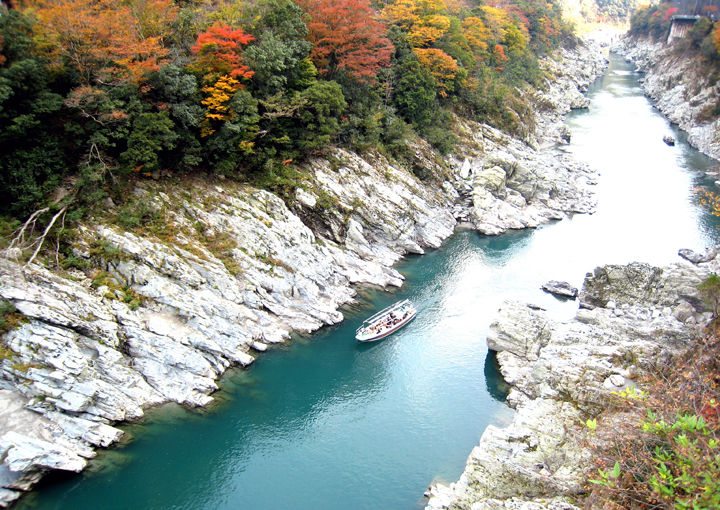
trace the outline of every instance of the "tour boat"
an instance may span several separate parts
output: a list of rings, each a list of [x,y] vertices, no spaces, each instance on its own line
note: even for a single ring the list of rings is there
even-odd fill
[[[387,336],[402,327],[415,317],[417,312],[413,304],[408,300],[402,300],[388,307],[365,320],[361,326],[356,331],[356,339],[361,342],[368,342],[378,340]]]
[[[675,144],[675,138],[669,135],[665,135],[664,137],[663,135],[663,140],[666,144],[670,146],[674,146]]]

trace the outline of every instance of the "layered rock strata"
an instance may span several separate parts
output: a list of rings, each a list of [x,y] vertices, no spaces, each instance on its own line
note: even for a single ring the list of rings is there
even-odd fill
[[[514,302],[504,303],[490,329],[487,339],[489,349],[496,351],[504,379],[512,386],[507,401],[518,410],[511,425],[504,429],[489,426],[470,456],[461,480],[448,486],[435,485],[428,492],[428,509],[464,509],[480,510],[501,508],[576,509],[574,497],[582,493],[585,476],[592,468],[592,456],[587,446],[585,422],[603,410],[611,394],[638,385],[637,378],[660,360],[689,346],[701,326],[709,320],[696,287],[710,274],[720,270],[720,263],[712,250],[696,265],[683,262],[662,269],[637,262],[626,266],[603,266],[586,276],[581,296],[584,305],[570,322],[557,322],[536,306]]]
[[[640,72],[645,73],[641,83],[645,93],[655,101],[655,106],[672,122],[688,133],[688,142],[702,152],[716,159],[720,159],[720,119],[711,113],[720,103],[720,84],[704,71],[698,56],[688,56],[687,52],[677,50],[682,41],[677,41],[668,45],[663,41],[654,42],[650,38],[625,36],[613,45],[612,50],[621,54],[629,61],[634,62]]]
[[[72,255],[85,270],[53,271],[39,263],[24,267],[10,257],[0,258],[0,298],[12,303],[28,320],[4,338],[0,369],[0,506],[10,503],[52,468],[79,472],[94,455],[94,449],[115,443],[123,433],[112,424],[142,417],[146,408],[171,401],[190,406],[207,406],[221,374],[231,366],[250,364],[269,345],[289,340],[291,333],[308,333],[343,320],[339,307],[354,302],[354,285],[401,286],[404,277],[391,267],[404,255],[439,247],[460,221],[474,224],[481,233],[494,234],[592,210],[593,202],[589,186],[596,177],[589,169],[556,152],[539,150],[537,140],[517,140],[487,125],[457,121],[465,143],[455,156],[443,159],[420,140],[411,145],[416,169],[434,177],[426,183],[380,156],[365,158],[339,149],[303,168],[307,177],[285,201],[268,192],[234,184],[195,182],[192,188],[141,181],[132,194],[159,218],[159,231],[129,232],[119,227],[88,221],[73,233]],[[567,90],[557,76],[547,89]],[[597,59],[589,48],[581,47],[586,59]],[[558,110],[566,111],[567,105],[558,98]]]

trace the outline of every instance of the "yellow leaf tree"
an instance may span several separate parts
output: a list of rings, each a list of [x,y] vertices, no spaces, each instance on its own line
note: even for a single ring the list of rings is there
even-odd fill
[[[235,93],[243,87],[236,78],[228,75],[224,75],[213,85],[203,86],[203,91],[207,94],[207,98],[201,102],[207,109],[201,132],[201,137],[206,137],[211,135],[216,131],[215,126],[219,123],[231,120],[231,114],[228,108],[228,104]]]
[[[488,41],[492,34],[479,17],[467,17],[462,21],[463,34],[467,41],[469,46],[477,53],[485,53],[488,49]]]
[[[417,48],[413,50],[420,64],[423,68],[428,69],[437,82],[440,89],[439,94],[444,97],[446,97],[451,84],[456,77],[460,68],[454,59],[441,50],[432,48],[426,49]]]
[[[446,34],[450,27],[450,19],[447,15],[448,10],[444,0],[399,0],[383,8],[382,15],[387,22],[404,28],[408,33],[411,44],[416,48],[427,47]]]
[[[507,32],[507,27],[511,25],[512,21],[504,10],[492,7],[485,5],[481,9],[485,18],[485,25],[489,30],[491,39],[495,41],[503,41]]]
[[[450,20],[447,16],[437,15],[429,15],[422,18],[419,23],[410,28],[409,35],[409,39],[412,45],[417,48],[427,47],[431,45],[446,34],[449,29],[451,24]]]

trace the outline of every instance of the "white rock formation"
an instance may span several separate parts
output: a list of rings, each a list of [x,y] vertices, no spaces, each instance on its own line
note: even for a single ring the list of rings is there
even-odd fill
[[[586,418],[599,414],[610,394],[636,385],[637,376],[664,356],[689,346],[698,325],[706,323],[710,318],[698,297],[696,286],[711,273],[720,271],[720,262],[715,257],[695,265],[682,262],[662,269],[636,263],[625,266],[604,266],[587,275],[581,297],[587,308],[580,309],[573,320],[564,323],[556,322],[535,306],[507,301],[499,311],[487,337],[488,347],[496,352],[504,379],[511,387],[507,402],[518,410],[511,425],[504,430],[489,426],[468,460],[466,468],[459,481],[446,486],[438,484],[428,491],[428,509],[532,508],[537,509],[573,508],[570,498],[581,493],[585,475],[592,467],[591,454],[584,443]]]
[[[591,212],[593,203],[588,187],[595,174],[555,152],[538,150],[538,140],[518,141],[488,126],[458,120],[458,128],[467,143],[455,157],[441,158],[422,140],[412,144],[416,165],[441,179],[427,184],[378,155],[369,160],[340,149],[307,165],[308,182],[298,182],[289,204],[268,192],[230,183],[220,186],[199,182],[193,191],[141,181],[133,193],[164,219],[164,233],[133,234],[114,226],[86,223],[74,233],[72,252],[89,269],[54,273],[39,264],[24,268],[6,258],[0,258],[0,298],[12,303],[28,320],[2,340],[8,352],[0,362],[0,507],[31,487],[48,469],[81,470],[95,447],[107,447],[122,435],[112,423],[140,418],[147,407],[170,401],[190,406],[208,405],[218,377],[232,365],[248,365],[270,345],[289,340],[291,332],[308,333],[343,320],[339,307],[354,301],[353,285],[400,286],[404,277],[391,266],[404,255],[439,247],[460,221],[473,222],[481,233],[496,234],[509,229],[530,227],[577,212]],[[567,105],[559,100],[557,109],[565,112]],[[26,417],[21,423],[10,418],[14,415]]]
[[[571,134],[563,121],[563,116],[572,109],[589,108],[589,100],[584,94],[595,80],[604,73],[608,65],[608,60],[598,42],[593,40],[584,40],[580,46],[572,50],[561,49],[541,61],[541,67],[548,77],[545,89],[534,92],[534,102],[538,115],[536,132],[544,134],[544,140],[539,141],[544,145],[570,140]]]
[[[449,160],[453,169],[453,186],[461,197],[472,198],[465,207],[456,204],[455,217],[471,224],[483,235],[497,235],[512,229],[534,228],[543,223],[564,218],[575,213],[589,213],[594,211],[595,203],[591,189],[597,181],[597,174],[585,164],[573,160],[556,147],[566,143],[570,136],[562,117],[573,108],[587,107],[587,100],[582,94],[595,79],[601,75],[607,67],[607,60],[597,43],[589,42],[572,50],[559,50],[554,58],[546,58],[540,63],[548,77],[544,91],[535,91],[529,100],[536,106],[535,117],[536,131],[523,142],[487,125],[480,125],[467,121],[457,122],[463,145],[461,151]]]

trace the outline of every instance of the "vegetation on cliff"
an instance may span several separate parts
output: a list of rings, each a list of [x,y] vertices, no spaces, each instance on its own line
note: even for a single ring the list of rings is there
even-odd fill
[[[701,14],[687,34],[678,44],[678,52],[684,52],[691,51],[699,53],[706,62],[714,67],[716,73],[720,66],[720,22],[714,22],[718,17],[718,7],[709,3],[699,10]],[[649,36],[656,40],[665,40],[669,33],[673,16],[683,14],[675,2],[664,2],[656,5],[651,4],[640,7],[631,17],[630,35],[638,35]]]
[[[659,357],[645,378],[639,382],[643,390],[630,389],[615,394],[615,401],[598,418],[587,421],[598,470],[589,476],[587,506],[604,508],[683,509],[701,510],[720,508],[720,479],[716,476],[720,471],[720,276],[712,272],[698,287],[699,294],[712,314],[712,321],[698,337],[691,348],[679,355]],[[720,196],[698,187],[698,203],[716,216],[720,216]]]
[[[533,0],[517,0],[494,8],[478,0],[448,1],[397,0],[393,2],[303,0],[143,1],[77,0],[24,0],[0,7],[0,214],[22,217],[52,202],[56,211],[69,204],[76,218],[108,197],[121,204],[129,183],[138,178],[205,172],[244,181],[281,182],[290,164],[335,144],[361,151],[373,147],[402,159],[407,137],[417,132],[441,151],[448,152],[456,139],[449,128],[451,113],[474,117],[512,132],[533,121],[520,89],[542,83],[537,58],[562,44],[576,44],[571,27],[561,19],[559,6]]]
[[[698,339],[694,347],[679,358],[659,359],[651,376],[641,382],[644,391],[628,390],[618,394],[614,405],[598,418],[587,423],[595,435],[592,441],[596,450],[598,471],[591,475],[589,506],[603,508],[708,509],[720,507],[720,481],[717,476],[720,471],[720,336],[714,326],[704,337]],[[703,284],[706,293],[713,296],[714,306],[720,293],[720,278],[714,275]]]

